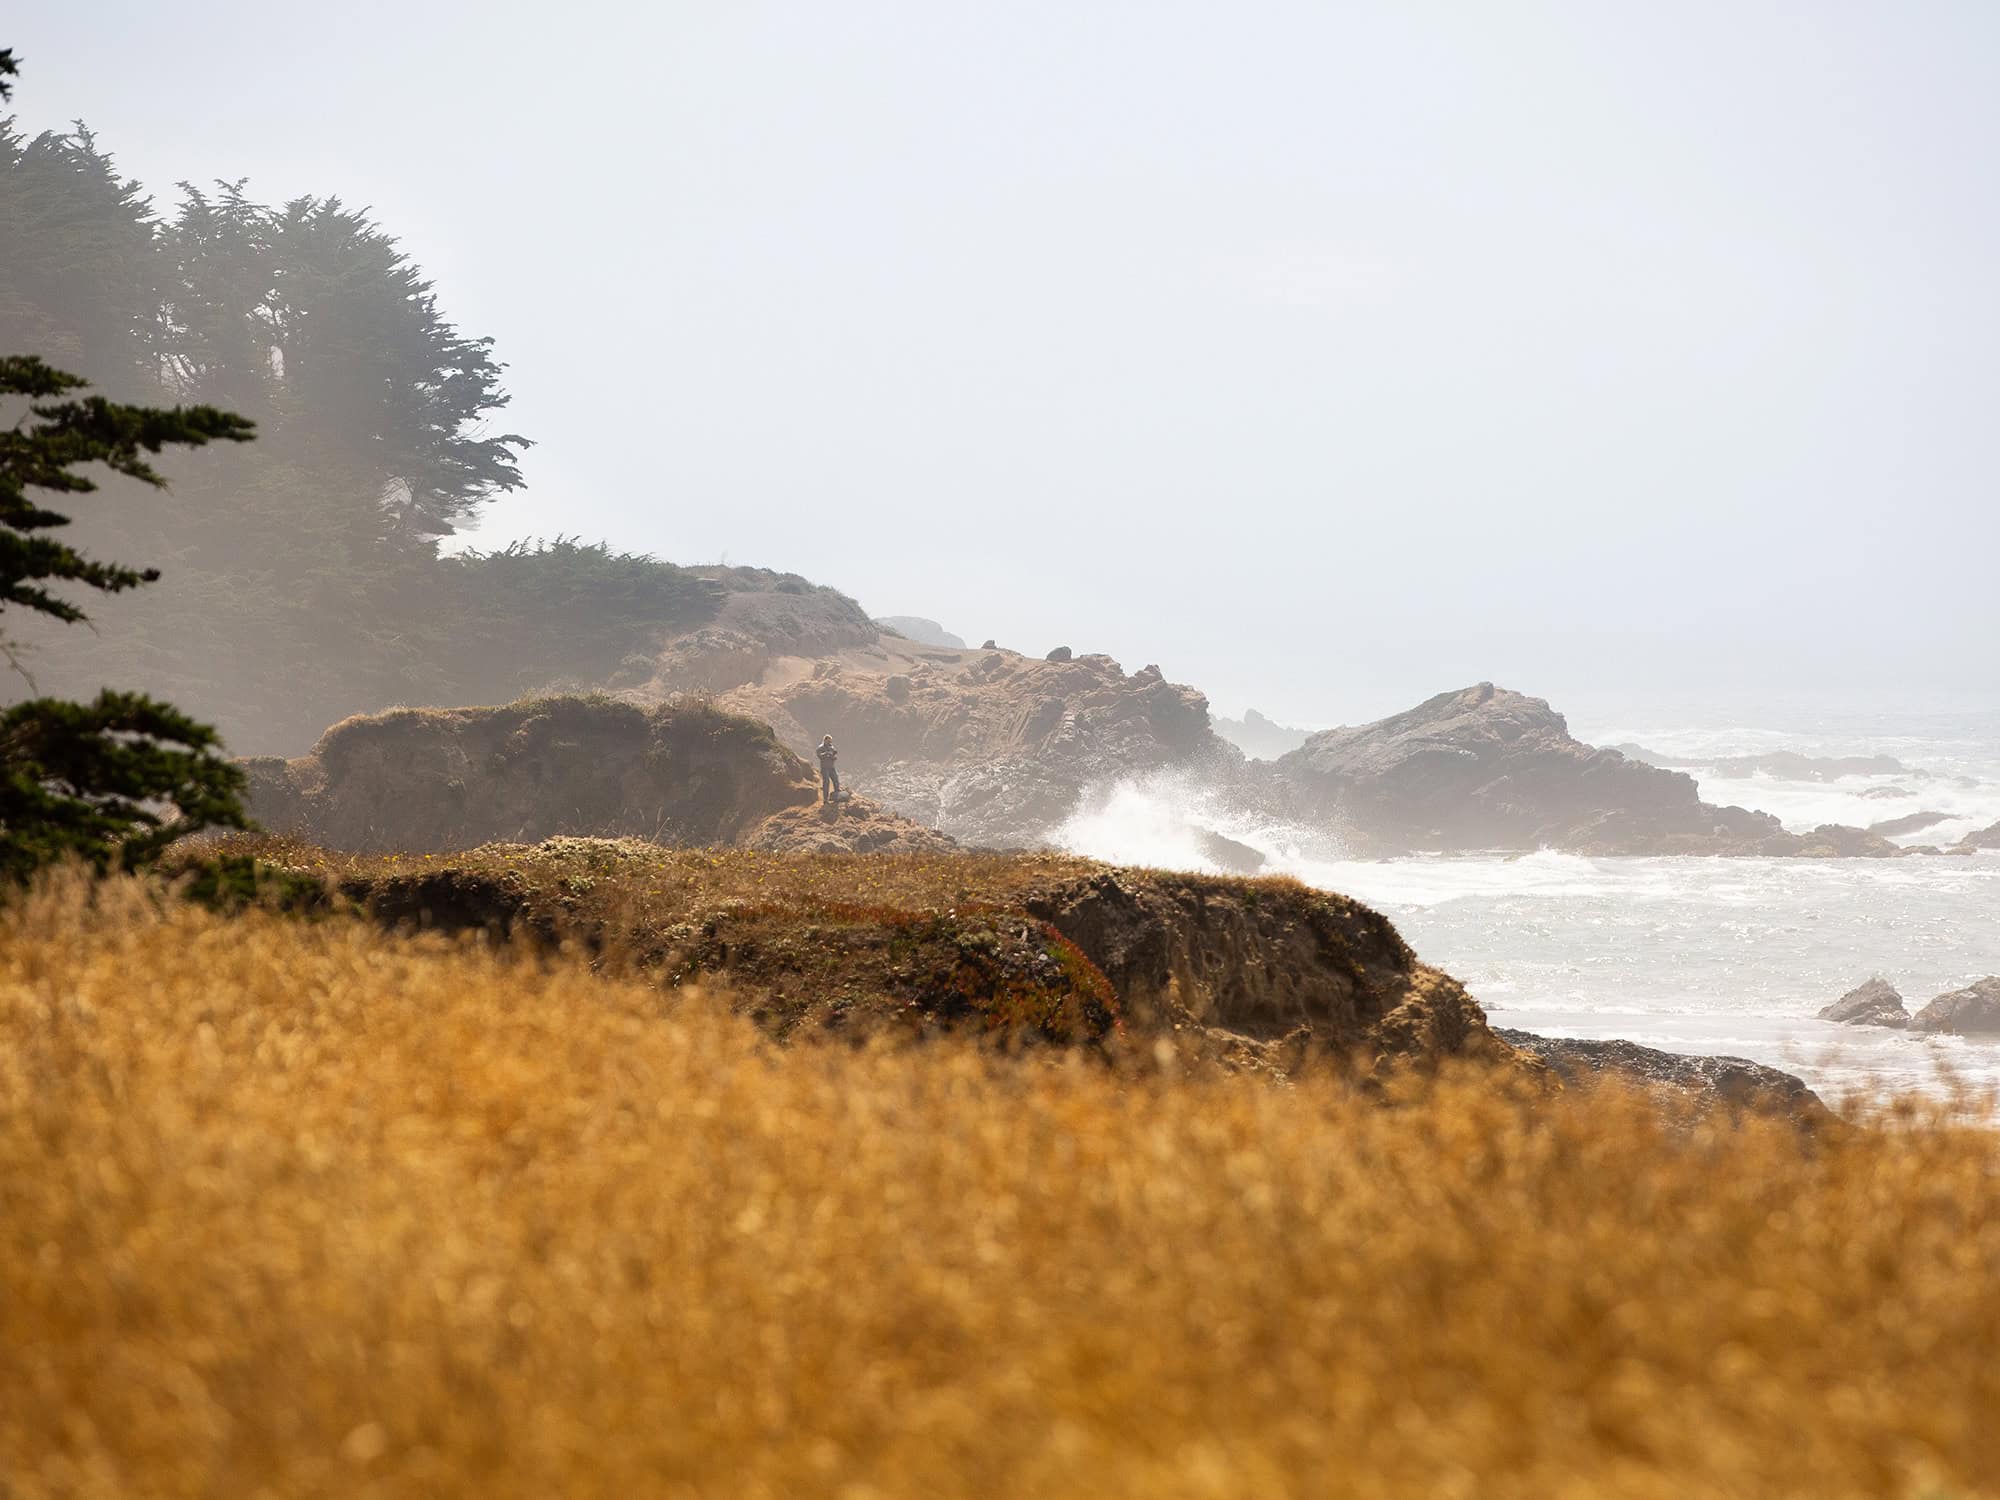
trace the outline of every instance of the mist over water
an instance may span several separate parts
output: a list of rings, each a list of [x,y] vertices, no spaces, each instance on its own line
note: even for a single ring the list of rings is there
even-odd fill
[[[1798,1074],[1831,1099],[1857,1087],[1943,1088],[1950,1078],[2000,1087],[2000,1044],[1819,1022],[1814,1012],[1877,972],[1895,982],[1913,1013],[1937,994],[2000,971],[2000,853],[1879,860],[1595,858],[1559,853],[1352,860],[1327,836],[1235,811],[1195,779],[1177,774],[1126,780],[1091,797],[1051,836],[1065,848],[1111,861],[1212,870],[1201,841],[1205,829],[1257,848],[1270,870],[1366,901],[1393,918],[1421,957],[1463,979],[1499,1024],[1561,1037],[1623,1038],[1674,1051],[1740,1054]],[[1868,825],[1920,810],[1950,813],[1949,820],[1897,842],[1947,845],[2000,819],[2000,734],[1986,715],[1941,715],[1885,722],[1877,717],[1782,729],[1628,721],[1578,726],[1595,743],[1633,742],[1674,759],[1719,760],[1788,750],[1817,757],[1893,755],[1906,773],[1793,781],[1767,775],[1723,776],[1692,768],[1706,800],[1767,810],[1798,831],[1829,822]]]

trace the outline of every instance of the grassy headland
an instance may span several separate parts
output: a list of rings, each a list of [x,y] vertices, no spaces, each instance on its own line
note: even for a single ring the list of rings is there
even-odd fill
[[[1062,1049],[778,1047],[715,993],[619,979],[462,939],[392,937],[369,923],[216,914],[130,881],[68,881],[0,912],[0,1473],[12,1495],[1248,1494],[1973,1494],[1999,1477],[2000,1136],[1937,1116],[1815,1136],[1763,1116],[1681,1118],[1614,1088],[1549,1097],[1496,1085],[1490,1068],[1408,1078],[1385,1103],[1324,1072],[1279,1087],[1261,1077],[1084,1064]],[[749,859],[706,868],[743,893],[769,878]]]

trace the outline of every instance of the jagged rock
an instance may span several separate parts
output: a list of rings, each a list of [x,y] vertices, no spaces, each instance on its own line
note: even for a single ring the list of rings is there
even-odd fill
[[[1066,663],[1073,659],[1072,649],[1066,646],[1058,646],[1048,652],[1045,659],[1053,663]]]
[[[891,616],[877,618],[873,623],[918,644],[951,649],[965,649],[966,642],[943,628],[939,622],[921,617]]]
[[[1883,837],[1892,837],[1914,833],[1949,820],[1952,814],[1930,811],[1921,811],[1870,825],[1866,832]]]
[[[1482,1010],[1454,978],[1418,962],[1388,919],[1351,899],[1298,886],[1252,886],[1218,877],[1176,876],[1100,868],[1099,872],[1047,886],[1028,895],[1026,909],[1075,944],[1107,977],[1138,1031],[1172,1027],[1178,1039],[1206,1038],[1223,1056],[1262,1051],[1282,1068],[1317,1052],[1353,1059],[1374,1055],[1393,1066],[1467,1056],[1519,1065],[1518,1053],[1497,1043]]]
[[[634,836],[670,844],[799,847],[792,830],[814,821],[818,780],[802,759],[778,743],[767,725],[705,706],[662,706],[650,710],[604,698],[549,698],[498,708],[403,710],[348,719],[328,730],[308,757],[248,761],[251,815],[270,830],[353,852],[448,852],[500,841],[534,843],[556,836]],[[951,848],[950,838],[865,803],[813,831],[814,847]]]
[[[1544,1062],[1567,1084],[1610,1074],[1645,1083],[1675,1088],[1705,1103],[1778,1110],[1814,1123],[1832,1117],[1814,1091],[1794,1075],[1739,1057],[1670,1053],[1621,1039],[1597,1040],[1551,1038],[1505,1028],[1494,1028],[1494,1036],[1519,1050]]]
[[[1560,848],[1584,853],[1795,854],[1826,852],[1895,853],[1893,845],[1855,830],[1825,828],[1810,836],[1791,835],[1769,814],[1701,803],[1693,778],[1576,741],[1548,702],[1482,683],[1373,724],[1323,731],[1275,764],[1303,815],[1345,823],[1357,852]]]
[[[1301,747],[1310,736],[1310,731],[1278,724],[1253,708],[1247,710],[1242,721],[1219,716],[1212,721],[1215,732],[1253,759],[1274,760]]]
[[[1967,836],[1959,847],[1965,850],[2000,849],[2000,821],[1993,825]]]
[[[887,805],[969,842],[1000,848],[1035,843],[1070,813],[1087,786],[1175,764],[1202,765],[1227,750],[1208,728],[1206,699],[1191,689],[1167,682],[1157,669],[1127,675],[1109,657],[1092,654],[1057,663],[1004,651],[941,653],[916,659],[887,640],[874,648],[812,663],[784,663],[718,699],[722,706],[769,722],[784,743],[805,754],[827,732],[840,745],[842,779]],[[907,694],[888,686],[897,675],[909,682]]]
[[[1886,979],[1877,975],[1817,1012],[1819,1019],[1846,1024],[1879,1026],[1900,1029],[1910,1026],[1910,1018],[1901,995]]]
[[[1941,994],[1915,1014],[1911,1022],[1912,1028],[1924,1032],[1967,1035],[1989,1035],[2000,1033],[2000,977],[1990,976],[1961,989]]]

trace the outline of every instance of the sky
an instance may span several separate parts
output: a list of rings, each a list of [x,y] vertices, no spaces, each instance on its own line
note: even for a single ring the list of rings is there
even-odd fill
[[[501,425],[534,438],[523,491],[492,504],[472,545],[563,532],[688,563],[756,563],[836,585],[875,613],[928,615],[975,643],[1104,651],[1294,724],[1356,722],[1483,678],[1579,708],[1644,700],[1744,704],[1802,694],[1844,707],[2000,698],[2000,419],[2000,9],[1983,0],[1385,3],[613,3],[95,0],[17,7],[0,39],[26,61],[14,108],[31,129],[80,117],[166,207],[176,181],[244,177],[268,201],[314,192],[368,205],[431,274],[461,330],[494,337],[515,400]]]

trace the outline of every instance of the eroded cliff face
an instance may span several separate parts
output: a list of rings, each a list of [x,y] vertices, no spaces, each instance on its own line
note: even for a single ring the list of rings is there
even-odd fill
[[[1387,918],[1353,900],[1282,880],[1249,881],[1103,869],[1080,878],[1042,886],[1027,897],[1025,907],[1077,945],[1106,974],[1130,1017],[1145,1028],[1170,1028],[1227,1048],[1269,1048],[1285,1059],[1316,1049],[1347,1058],[1392,1058],[1403,1064],[1431,1064],[1447,1057],[1507,1058],[1509,1050],[1495,1042],[1483,1012],[1455,979],[1418,961]]]
[[[499,708],[401,710],[349,719],[329,729],[308,757],[249,761],[252,816],[269,829],[351,852],[446,852],[495,841],[534,842],[561,835],[638,836],[673,845],[755,845],[766,848],[831,850],[951,847],[950,839],[863,802],[819,809],[816,776],[762,724],[698,704],[647,709],[601,697],[541,699]]]
[[[1301,817],[1340,825],[1357,853],[1554,848],[1589,854],[1753,854],[1813,856],[1890,855],[1900,851],[1885,839],[1858,829],[1829,825],[1806,835],[1790,834],[1770,814],[1703,803],[1693,778],[1579,742],[1548,702],[1484,683],[1428,700],[1412,710],[1372,724],[1323,731],[1276,763],[1276,772]]]

